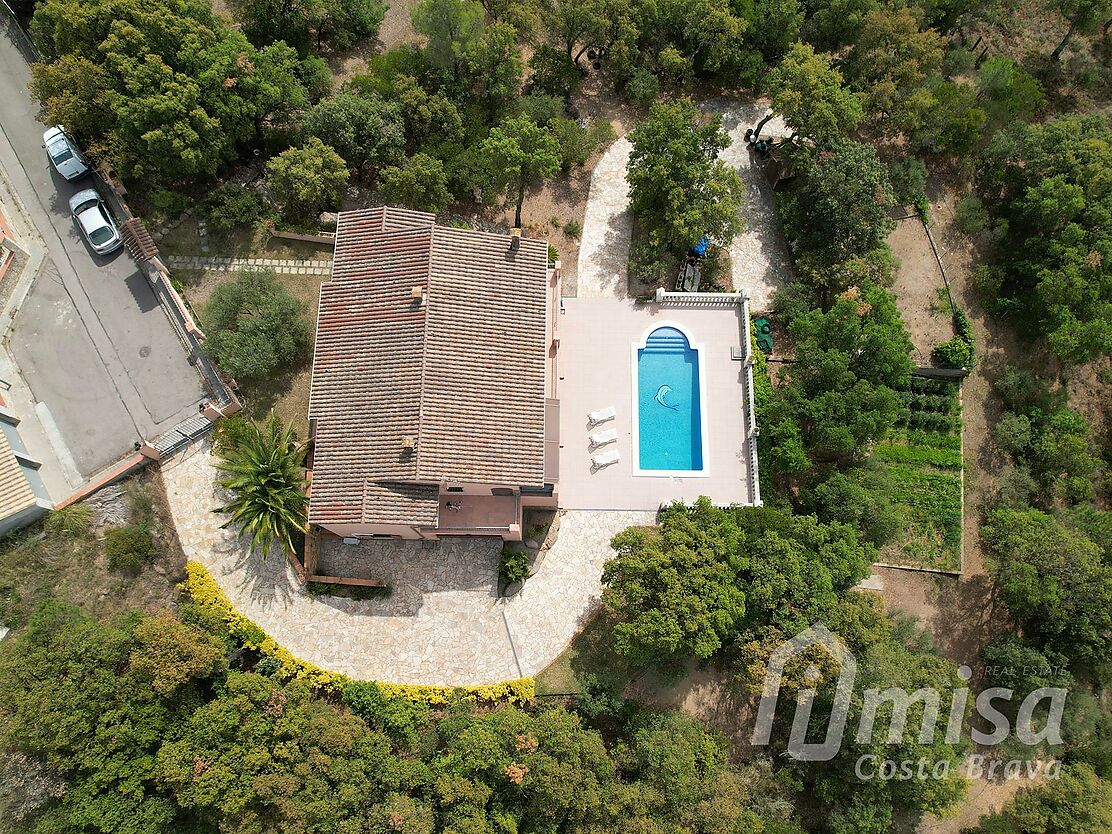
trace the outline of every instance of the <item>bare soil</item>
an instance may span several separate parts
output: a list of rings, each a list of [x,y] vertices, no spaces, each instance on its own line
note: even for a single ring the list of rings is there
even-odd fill
[[[901,263],[892,289],[914,347],[914,361],[921,366],[931,366],[931,351],[937,345],[952,338],[954,334],[944,278],[932,251],[926,231],[919,216],[901,219],[887,241]]]

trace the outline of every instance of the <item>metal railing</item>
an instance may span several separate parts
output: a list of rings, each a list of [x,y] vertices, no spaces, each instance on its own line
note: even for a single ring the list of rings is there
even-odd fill
[[[743,412],[745,441],[749,459],[749,482],[752,506],[763,506],[760,491],[759,466],[757,443],[759,431],[756,423],[753,344],[750,316],[749,297],[748,292],[716,293],[702,293],[668,292],[661,288],[656,291],[655,300],[661,304],[693,306],[736,306],[740,308],[742,319],[743,360],[745,368],[745,381],[743,387]]]

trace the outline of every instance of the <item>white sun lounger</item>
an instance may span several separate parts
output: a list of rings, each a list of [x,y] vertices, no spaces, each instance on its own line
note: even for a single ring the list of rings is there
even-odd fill
[[[596,424],[616,418],[616,408],[612,406],[606,408],[600,409],[589,413],[588,417],[590,424]]]
[[[589,435],[589,442],[592,447],[595,447],[618,441],[617,429],[609,429],[602,431],[596,432]]]
[[[620,459],[620,455],[617,449],[599,453],[592,456],[592,461],[595,467],[599,468],[611,465],[617,463]]]

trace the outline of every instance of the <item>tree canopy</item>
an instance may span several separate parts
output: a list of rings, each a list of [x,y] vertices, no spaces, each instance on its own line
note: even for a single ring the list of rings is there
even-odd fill
[[[205,348],[223,370],[233,377],[248,380],[265,379],[288,369],[308,356],[311,339],[311,333],[304,305],[292,296],[275,278],[273,274],[263,271],[240,272],[234,280],[222,283],[215,289],[201,316],[207,335]]]
[[[720,245],[727,245],[741,228],[740,208],[744,200],[744,189],[739,176],[717,156],[730,143],[716,116],[704,121],[690,99],[654,105],[647,118],[630,133],[632,148],[627,174],[630,185],[630,204],[638,220],[646,230],[650,241],[656,246],[669,248],[674,252],[684,252],[699,242],[703,236]]]
[[[630,528],[612,541],[617,554],[604,568],[604,601],[620,618],[614,632],[615,650],[639,664],[649,663],[663,667],[689,656],[707,660],[743,634],[774,625],[781,633],[792,634],[830,613],[839,595],[866,575],[874,553],[847,525],[822,525],[813,518],[770,509],[720,509],[703,497],[692,506],[675,505],[662,513],[660,530]]]
[[[1007,235],[1000,249],[999,264],[986,272],[981,282],[997,312],[1017,314],[1029,334],[1044,336],[1055,354],[1067,361],[1081,362],[1112,351],[1112,192],[1109,173],[1112,168],[1112,130],[1102,117],[1069,115],[1037,125],[1019,125],[995,138],[986,150],[981,182],[995,212],[1007,222]]]

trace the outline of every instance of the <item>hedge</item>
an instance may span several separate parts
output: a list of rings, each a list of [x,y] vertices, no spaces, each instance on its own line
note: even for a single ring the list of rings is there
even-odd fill
[[[346,675],[326,670],[298,658],[271,638],[255,623],[237,611],[204,566],[190,560],[186,565],[187,579],[182,585],[195,603],[213,610],[226,622],[231,636],[242,645],[280,663],[278,673],[281,678],[303,680],[318,691],[340,695],[345,687],[354,681]],[[528,677],[489,685],[456,687],[446,686],[429,686],[375,682],[386,698],[403,698],[413,702],[439,706],[455,701],[523,703],[536,697],[534,678]]]

